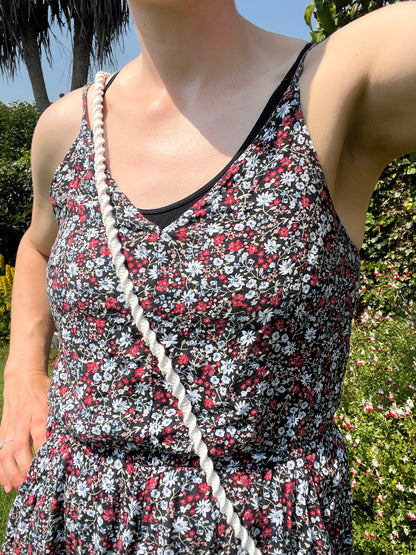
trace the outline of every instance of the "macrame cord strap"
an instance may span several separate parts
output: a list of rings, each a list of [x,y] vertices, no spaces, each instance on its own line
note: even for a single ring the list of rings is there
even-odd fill
[[[104,127],[103,116],[103,92],[108,74],[98,71],[95,82],[93,105],[93,130],[95,157],[94,163],[96,187],[108,244],[110,249],[115,270],[130,308],[136,326],[141,333],[153,356],[157,359],[159,368],[167,382],[172,386],[172,392],[178,401],[178,408],[183,412],[183,422],[187,428],[195,452],[200,460],[200,466],[205,476],[206,481],[218,503],[219,510],[226,518],[227,523],[231,526],[243,549],[250,555],[262,555],[259,550],[241,522],[225,492],[218,475],[208,454],[208,450],[192,410],[192,406],[186,395],[186,391],[179,376],[173,368],[171,360],[167,357],[164,346],[158,342],[155,334],[144,315],[143,310],[133,289],[133,284],[129,277],[124,256],[121,251],[121,245],[113,214],[113,210],[107,190],[106,177]]]

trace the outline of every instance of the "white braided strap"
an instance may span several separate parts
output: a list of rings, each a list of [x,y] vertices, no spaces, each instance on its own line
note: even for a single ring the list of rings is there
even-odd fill
[[[208,454],[208,450],[204,441],[195,416],[192,411],[192,406],[186,395],[186,391],[178,374],[174,371],[171,361],[167,356],[163,345],[158,342],[155,334],[144,315],[143,310],[133,290],[133,284],[129,277],[124,256],[121,251],[121,245],[113,214],[113,210],[107,190],[106,177],[104,128],[103,115],[103,91],[108,74],[99,71],[96,76],[93,105],[93,129],[95,156],[94,162],[96,186],[107,239],[116,273],[132,313],[135,324],[142,335],[151,352],[157,359],[159,368],[167,382],[172,386],[172,392],[178,401],[178,408],[183,412],[183,422],[187,428],[195,452],[200,460],[200,466],[211,489],[213,495],[217,500],[220,512],[226,517],[226,521],[232,528],[236,537],[241,541],[242,548],[250,555],[262,555],[253,540],[248,534],[246,529],[242,524],[222,486],[218,475]]]

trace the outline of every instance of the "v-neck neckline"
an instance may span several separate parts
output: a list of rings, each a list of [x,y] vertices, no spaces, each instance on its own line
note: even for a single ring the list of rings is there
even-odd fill
[[[237,151],[222,169],[204,185],[186,197],[171,204],[154,209],[148,210],[162,211],[167,210],[175,205],[183,203],[195,196],[197,199],[193,205],[182,214],[178,216],[169,224],[164,228],[160,228],[157,224],[146,218],[147,209],[142,209],[134,204],[125,192],[121,189],[116,181],[106,166],[105,170],[106,177],[109,185],[111,196],[115,193],[123,198],[125,203],[129,208],[135,219],[140,219],[141,222],[154,229],[163,232],[173,227],[193,212],[202,203],[207,203],[212,199],[217,196],[218,188],[222,183],[231,167],[236,164],[239,159],[252,143],[258,134],[273,114],[278,107],[284,95],[296,74],[301,67],[303,59],[306,54],[313,45],[309,43],[302,48],[295,61],[288,71],[283,79],[277,86],[267,102],[249,133]],[[85,112],[83,118],[83,126],[91,138],[91,142],[93,149],[93,133],[88,124]],[[202,196],[198,198],[201,192]]]

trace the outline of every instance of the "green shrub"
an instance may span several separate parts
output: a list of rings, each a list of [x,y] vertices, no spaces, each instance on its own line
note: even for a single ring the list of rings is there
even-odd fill
[[[35,106],[26,102],[14,102],[8,106],[4,104],[0,103],[0,159],[17,160],[21,157],[23,153],[30,150],[33,133],[39,116],[39,112]]]
[[[392,318],[370,308],[363,313],[359,321],[355,321],[350,359],[345,378],[342,403],[337,416],[338,424],[342,426],[350,459],[354,499],[354,553],[362,555],[408,555],[416,553],[416,504],[416,434],[415,409],[416,365],[415,330],[416,306],[410,305],[408,316]]]
[[[28,151],[23,154],[21,158],[13,161],[0,159],[0,250],[9,264],[14,264],[16,254],[18,245],[23,234],[27,229],[30,223],[32,199],[32,193],[30,163],[30,153]]]
[[[368,306],[397,314],[405,313],[409,302],[416,298],[416,164],[411,156],[406,156],[389,165],[381,176],[372,198],[366,223],[366,236],[361,252],[362,261],[361,280],[366,287],[362,288],[357,310],[361,312]]]
[[[25,102],[18,102],[7,106],[0,103],[0,251],[5,257],[7,263],[14,264],[15,257],[18,245],[23,234],[30,224],[32,197],[30,162],[30,151],[31,141],[35,126],[39,116],[37,109],[32,105]]]

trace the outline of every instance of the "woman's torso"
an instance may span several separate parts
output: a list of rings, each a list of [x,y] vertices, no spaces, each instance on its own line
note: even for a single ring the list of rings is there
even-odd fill
[[[136,292],[158,336],[179,369],[203,423],[205,436],[214,450],[222,443],[221,452],[252,451],[260,440],[262,449],[273,451],[298,437],[313,437],[332,426],[332,418],[340,398],[358,276],[358,254],[336,214],[325,180],[302,116],[299,95],[299,68],[289,87],[278,90],[243,147],[218,175],[209,191],[193,207],[163,230],[146,220],[108,173],[117,224]],[[94,184],[92,136],[85,118],[78,138],[57,171],[50,193],[60,228],[49,262],[49,294],[62,345],[51,396],[57,420],[82,439],[112,442],[148,441],[177,452],[191,450],[178,415],[165,415],[174,408],[153,360],[132,322],[114,272],[105,238]],[[163,425],[154,432],[153,419],[170,421],[169,443],[165,443]],[[219,422],[235,434],[231,442],[217,435]],[[235,409],[238,402],[246,408]]]

